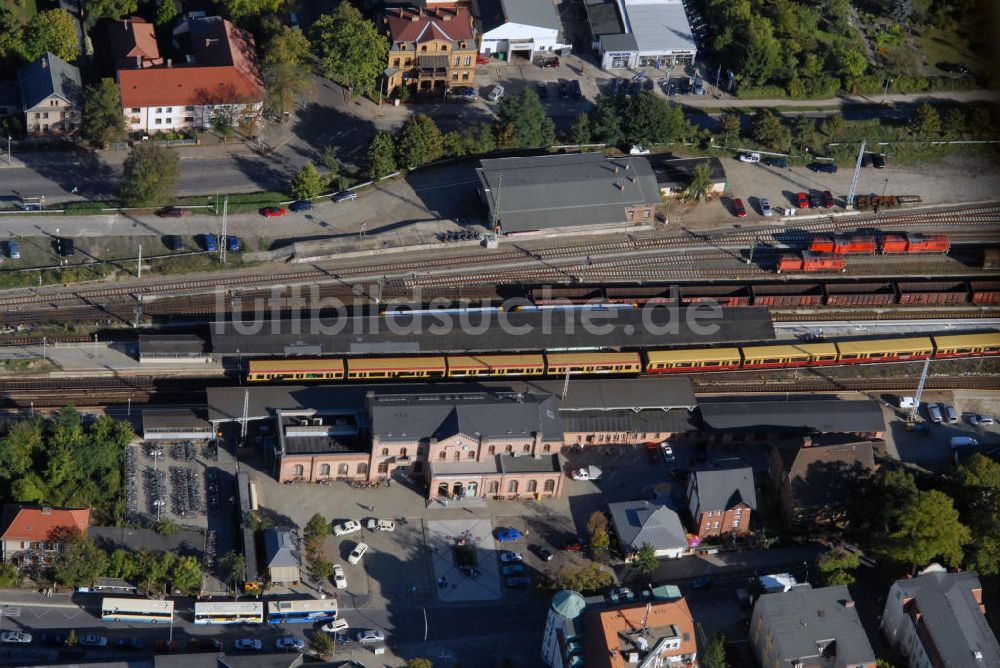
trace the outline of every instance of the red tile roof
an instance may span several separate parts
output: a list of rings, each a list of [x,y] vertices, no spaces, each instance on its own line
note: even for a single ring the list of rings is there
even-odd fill
[[[53,529],[65,527],[75,528],[85,533],[89,525],[89,509],[64,509],[20,506],[9,504],[4,508],[3,531],[0,535],[0,539],[7,540],[19,540],[42,541],[48,540]]]
[[[391,8],[386,11],[384,16],[389,32],[389,37],[392,42],[422,42],[437,40],[454,42],[463,40],[470,41],[474,39],[471,23],[471,18],[467,8],[458,6],[443,6],[431,9]]]
[[[231,66],[207,67],[183,66],[182,67],[152,68],[137,70],[121,70],[119,74],[123,107],[180,106],[249,102],[260,102],[265,93],[259,82],[251,80],[236,68]]]
[[[623,641],[629,634],[645,628],[653,632],[649,640],[649,650],[653,649],[660,636],[660,632],[672,625],[681,638],[680,647],[665,654],[674,657],[696,653],[697,649],[692,616],[685,600],[680,599],[675,601],[651,603],[648,614],[645,603],[605,610],[588,612],[584,620],[584,653],[585,665],[597,668],[625,668],[627,664],[622,652],[622,647],[633,643]]]
[[[150,67],[163,64],[163,60],[160,54],[154,31],[154,26],[142,18],[134,17],[109,23],[107,28],[108,35],[116,69],[132,69]]]

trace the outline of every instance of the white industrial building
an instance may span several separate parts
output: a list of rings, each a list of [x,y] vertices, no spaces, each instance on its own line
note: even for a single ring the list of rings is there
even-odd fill
[[[564,43],[556,10],[551,0],[475,0],[474,7],[481,35],[480,53],[504,60],[522,59],[530,61],[538,54],[552,53],[561,54],[567,53],[572,46]]]
[[[698,49],[683,4],[680,0],[585,0],[584,4],[593,36],[595,49],[600,53],[602,69],[664,68],[693,64]]]

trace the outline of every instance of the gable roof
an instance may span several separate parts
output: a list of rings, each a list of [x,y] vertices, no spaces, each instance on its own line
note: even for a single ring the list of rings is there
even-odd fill
[[[272,527],[264,530],[264,538],[267,564],[269,568],[284,567],[299,567],[298,548],[297,536],[293,530],[283,530]]]
[[[481,27],[484,32],[494,29],[508,23],[559,30],[559,24],[554,4],[551,0],[475,0],[474,4]]]
[[[687,187],[693,179],[696,170],[702,163],[707,163],[709,167],[710,179],[712,183],[723,183],[727,181],[726,173],[722,162],[717,157],[703,158],[665,159],[658,156],[651,156],[650,163],[658,184],[662,187],[683,188]]]
[[[777,447],[787,476],[791,495],[797,505],[812,505],[838,502],[843,500],[843,484],[846,478],[875,470],[875,458],[874,443],[866,441],[832,445],[813,445],[808,447],[788,448]]]
[[[72,104],[76,104],[81,88],[81,81],[79,69],[53,54],[47,52],[33,62],[17,70],[23,111],[29,111],[50,96],[55,95],[63,98]]]
[[[699,410],[706,428],[719,431],[750,428],[822,433],[856,433],[879,432],[885,430],[884,418],[879,402],[872,400],[808,399],[781,400],[764,398],[741,398],[735,399],[706,399],[699,403]]]
[[[86,534],[89,524],[90,512],[89,508],[71,509],[6,504],[4,507],[3,520],[0,524],[3,528],[0,534],[0,539],[8,540],[46,541],[54,529],[66,527],[74,528]]]
[[[115,70],[145,68],[163,64],[156,38],[153,24],[140,17],[132,17],[108,23],[106,28]]]
[[[920,614],[921,635],[928,634],[942,662],[950,668],[980,668],[991,665],[1000,665],[1000,644],[990,627],[980,606],[982,602],[982,584],[975,572],[948,573],[942,568],[929,568],[914,578],[895,581],[904,598],[913,597],[914,612]],[[977,659],[977,651],[982,658]]]
[[[471,18],[467,8],[456,6],[443,6],[432,8],[388,8],[383,15],[388,31],[389,38],[393,46],[398,42],[425,42],[435,40],[451,42],[474,40],[474,35],[471,25]]]
[[[643,544],[648,544],[657,550],[682,548],[688,545],[685,531],[676,512],[664,505],[646,500],[609,503],[613,525],[624,549],[638,550]]]
[[[752,467],[743,467],[741,468],[705,470],[695,472],[696,484],[700,510],[704,512],[711,510],[727,510],[741,503],[745,504],[753,510],[757,510],[757,504]]]

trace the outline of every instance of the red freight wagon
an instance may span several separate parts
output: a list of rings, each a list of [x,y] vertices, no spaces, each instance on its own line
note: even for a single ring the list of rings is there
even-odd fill
[[[790,271],[816,272],[825,271],[843,271],[846,264],[845,258],[833,255],[821,254],[804,251],[801,257],[784,253],[779,259],[777,272]]]
[[[811,252],[820,253],[833,253],[835,249],[835,238],[831,235],[816,235],[813,239],[809,249]]]
[[[948,237],[943,235],[931,235],[915,234],[911,233],[906,235],[907,241],[907,253],[948,253],[950,245]]]
[[[906,234],[884,234],[882,240],[882,254],[905,254],[908,249],[908,239]]]
[[[896,302],[896,291],[892,283],[852,283],[843,284],[837,283],[826,283],[827,302],[828,306],[857,306],[891,304]]]
[[[969,286],[963,282],[956,283],[936,282],[898,282],[899,304],[943,304],[964,303],[969,301]]]
[[[875,237],[870,235],[817,235],[811,244],[809,250],[815,253],[831,253],[839,255],[862,254],[874,255],[878,246]]]
[[[971,301],[976,304],[985,304],[1000,303],[1000,282],[992,281],[973,281],[970,283],[972,292]]]
[[[823,293],[821,284],[811,283],[813,284],[786,284],[753,286],[753,293],[754,297],[753,301],[754,305],[773,306],[796,306],[821,305]]]

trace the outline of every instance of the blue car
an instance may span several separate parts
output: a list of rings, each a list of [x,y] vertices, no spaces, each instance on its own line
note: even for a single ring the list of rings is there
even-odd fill
[[[204,237],[205,250],[209,252],[216,252],[218,249],[216,236],[213,234],[205,234]]]
[[[522,538],[522,534],[517,530],[513,528],[499,528],[496,533],[496,537],[499,542],[511,542],[516,541]]]
[[[239,252],[240,248],[240,242],[238,237],[231,235],[227,237],[227,248],[229,252]]]
[[[10,259],[19,259],[20,255],[19,244],[15,241],[7,241],[7,254]]]

